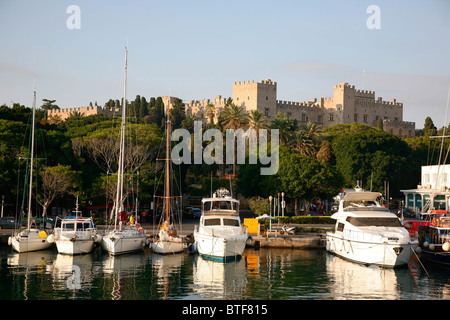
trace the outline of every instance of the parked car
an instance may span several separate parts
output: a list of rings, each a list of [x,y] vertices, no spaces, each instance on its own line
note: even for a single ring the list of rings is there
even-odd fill
[[[201,214],[201,209],[199,208],[192,208],[192,214],[193,218],[200,218]]]
[[[16,226],[16,219],[12,217],[3,217],[1,218],[0,219],[0,229],[14,229]]]

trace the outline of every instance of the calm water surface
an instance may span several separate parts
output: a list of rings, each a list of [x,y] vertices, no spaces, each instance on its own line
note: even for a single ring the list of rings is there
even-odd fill
[[[1,246],[0,251],[0,300],[46,300],[69,299],[81,300],[90,299],[112,300],[209,299],[240,299],[283,300],[306,299],[324,300],[337,299],[386,299],[390,300],[417,299],[450,299],[450,269],[434,265],[424,264],[429,276],[417,260],[412,260],[407,268],[396,270],[362,266],[329,254],[325,250],[255,249],[246,249],[243,259],[236,261],[225,263],[206,260],[196,255],[182,254],[167,256],[154,255],[149,249],[139,253],[111,257],[96,250],[93,254],[71,257],[58,254],[55,249],[31,253],[14,254],[9,247]]]

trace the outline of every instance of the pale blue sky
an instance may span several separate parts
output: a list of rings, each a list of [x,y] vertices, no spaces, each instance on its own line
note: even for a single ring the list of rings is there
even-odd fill
[[[84,106],[96,101],[101,105],[111,98],[120,99],[122,92],[124,49],[127,43],[129,48],[128,99],[133,100],[137,93],[147,98],[168,95],[177,96],[185,101],[212,98],[216,95],[231,97],[233,81],[272,79],[278,82],[278,100],[302,101],[333,95],[333,86],[340,82],[347,82],[361,89],[364,69],[364,89],[376,91],[376,96],[389,101],[393,98],[404,103],[404,121],[416,121],[416,128],[422,128],[426,116],[431,116],[436,125],[443,125],[450,81],[450,0],[413,1],[345,0],[340,1],[248,0],[206,1],[150,1],[0,0],[0,104],[18,102],[31,107],[33,82],[37,90],[38,106],[43,98],[54,99],[60,107]],[[68,5],[76,4],[80,8],[81,30],[69,30],[66,25]],[[365,22],[371,15],[365,12],[369,5],[378,5],[381,11],[381,30],[369,30]]]

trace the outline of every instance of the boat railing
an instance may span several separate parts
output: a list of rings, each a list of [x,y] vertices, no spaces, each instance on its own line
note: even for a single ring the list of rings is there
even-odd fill
[[[55,228],[55,235],[56,239],[66,238],[81,239],[85,240],[86,239],[91,239],[96,233],[96,229],[94,228],[88,228],[84,230],[66,230],[59,228]]]
[[[440,229],[439,232],[434,232],[428,235],[427,235],[426,239],[429,243],[438,244],[443,244],[446,242],[450,241],[450,229]]]
[[[389,210],[387,208],[374,206],[364,207],[366,206],[348,206],[343,209],[343,211],[347,212],[356,211],[375,211],[388,212]]]

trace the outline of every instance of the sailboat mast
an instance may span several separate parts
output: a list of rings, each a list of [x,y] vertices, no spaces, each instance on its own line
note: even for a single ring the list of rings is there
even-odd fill
[[[127,75],[127,48],[125,48],[125,64],[124,85],[124,89],[122,111],[121,129],[120,138],[120,147],[119,166],[118,170],[117,191],[115,205],[115,225],[117,225],[118,213],[123,211],[123,204],[122,200],[123,194],[123,181],[124,159],[125,137],[126,108],[126,97]]]
[[[33,177],[34,155],[34,146],[35,124],[35,120],[36,98],[36,91],[34,91],[33,101],[32,120],[32,126],[31,143],[30,172],[29,192],[28,207],[28,214],[27,221],[28,229],[30,228],[31,224],[31,213],[32,189]]]
[[[168,102],[167,109],[166,118],[167,116],[166,124],[167,122],[166,129],[166,155],[165,162],[166,172],[165,190],[166,212],[166,221],[169,222],[169,204],[170,188],[169,184],[170,180],[170,162],[169,164],[170,157],[169,159],[170,151],[170,122],[169,115],[170,103],[170,99]]]

